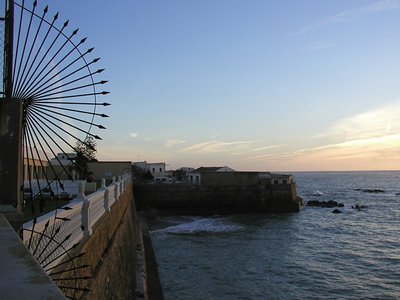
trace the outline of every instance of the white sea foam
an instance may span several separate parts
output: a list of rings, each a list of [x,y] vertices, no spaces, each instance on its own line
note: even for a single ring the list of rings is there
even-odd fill
[[[325,194],[321,191],[315,191],[313,194],[313,196],[321,196]]]
[[[232,232],[240,230],[242,226],[229,223],[226,219],[220,218],[195,218],[188,222],[172,226],[162,229],[153,232],[160,232],[178,234],[206,233],[221,233]]]

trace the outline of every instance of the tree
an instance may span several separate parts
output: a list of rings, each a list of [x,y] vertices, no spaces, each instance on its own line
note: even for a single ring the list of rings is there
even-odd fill
[[[91,136],[87,136],[83,142],[81,141],[76,142],[75,151],[78,155],[79,152],[88,161],[97,161],[96,156],[97,149],[96,151],[96,149],[97,145],[95,139]]]
[[[145,170],[135,165],[133,165],[132,168],[132,172],[136,180],[150,180],[154,179],[154,177],[149,170]]]
[[[92,176],[93,172],[89,172],[87,162],[97,161],[96,156],[97,151],[95,147],[97,146],[96,142],[92,136],[87,136],[84,141],[78,141],[74,149],[76,153],[75,164],[76,170],[78,174],[80,179],[85,179],[89,181],[89,182],[93,180]]]

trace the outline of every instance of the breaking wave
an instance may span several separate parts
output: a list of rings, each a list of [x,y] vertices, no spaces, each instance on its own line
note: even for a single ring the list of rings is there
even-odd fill
[[[221,233],[234,232],[242,229],[242,226],[234,224],[229,223],[226,219],[222,218],[193,218],[188,222],[153,231],[154,232],[162,233],[181,234],[206,233]]]

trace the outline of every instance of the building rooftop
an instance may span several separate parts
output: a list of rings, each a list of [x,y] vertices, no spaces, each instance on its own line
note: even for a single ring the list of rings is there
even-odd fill
[[[215,172],[220,169],[224,167],[200,167],[196,169],[195,168],[194,172]]]

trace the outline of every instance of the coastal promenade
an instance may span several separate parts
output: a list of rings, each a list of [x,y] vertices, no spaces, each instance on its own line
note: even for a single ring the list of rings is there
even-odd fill
[[[3,214],[8,212],[3,209],[0,213],[0,263],[2,267],[2,271],[0,277],[0,299],[30,299],[34,300],[51,299],[66,299],[64,295],[61,291],[32,256],[28,250],[23,244],[20,238],[11,226]]]

